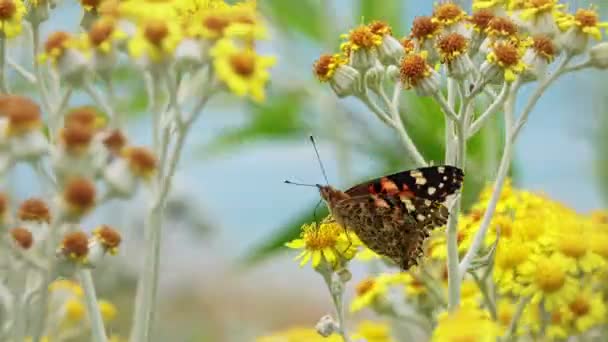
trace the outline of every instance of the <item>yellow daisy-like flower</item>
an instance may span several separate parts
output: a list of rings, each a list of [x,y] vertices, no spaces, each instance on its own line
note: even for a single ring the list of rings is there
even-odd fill
[[[318,268],[322,261],[333,267],[337,267],[343,262],[353,258],[358,246],[354,244],[351,235],[347,236],[342,227],[335,222],[326,220],[320,224],[315,223],[302,225],[300,238],[291,241],[286,244],[287,247],[295,249],[304,249],[296,258],[296,260],[300,259],[300,266],[302,267],[311,260],[314,268]]]
[[[395,341],[391,335],[390,329],[389,325],[383,322],[377,322],[365,320],[360,322],[357,326],[357,328],[351,337],[352,340],[357,341],[362,340],[368,342],[390,342]]]
[[[0,33],[5,37],[10,39],[15,37],[21,33],[22,25],[22,21],[25,14],[26,10],[25,6],[22,0],[0,0]]]
[[[459,342],[463,341],[472,342],[495,342],[500,333],[500,329],[497,324],[490,319],[488,313],[479,309],[467,307],[462,307],[457,311],[449,314],[445,313],[439,319],[438,324],[432,335],[431,342]]]
[[[572,316],[572,323],[578,332],[581,333],[586,331],[595,326],[605,323],[607,310],[601,293],[594,293],[588,286],[581,291],[579,291],[574,299],[568,304],[568,308]]]
[[[413,273],[415,272],[409,271],[411,272],[404,273],[403,278],[405,285],[404,290],[407,297],[417,297],[422,295],[427,294],[428,290],[420,275]]]
[[[501,330],[501,335],[503,335],[509,328],[516,311],[516,305],[511,300],[506,298],[501,298],[496,304],[496,320]]]
[[[524,9],[520,12],[520,17],[525,20],[535,20],[535,18],[543,14],[548,13],[554,14],[558,10],[565,7],[565,5],[559,3],[559,0],[527,0],[523,5]]]
[[[577,10],[574,15],[568,14],[561,16],[557,20],[560,29],[564,31],[573,28],[578,32],[581,32],[597,40],[602,40],[601,28],[608,28],[608,22],[600,22],[598,11],[592,8],[588,9],[581,9],[583,8]]]
[[[568,338],[570,331],[571,320],[572,316],[567,306],[564,306],[556,308],[547,312],[542,311],[539,305],[527,305],[521,318],[520,323],[523,329],[537,336],[542,334],[543,336],[547,337],[549,341],[559,340]]]
[[[163,19],[149,19],[139,24],[136,35],[128,42],[128,49],[131,56],[135,58],[147,57],[151,61],[157,63],[165,61],[173,57],[173,52],[182,38],[179,28],[174,21]]]
[[[571,301],[576,295],[577,291],[577,287],[576,282],[570,274],[576,271],[576,267],[575,263],[558,253],[554,253],[549,256],[536,254],[532,255],[525,264],[521,266],[519,270],[521,274],[517,279],[522,285],[521,294],[525,296],[531,296],[531,304],[538,304],[542,299],[546,308],[550,310],[564,305]]]
[[[264,336],[256,338],[256,342],[343,342],[343,338],[337,334],[333,334],[326,338],[320,335],[316,330],[312,328],[298,327],[294,327],[285,330],[276,332],[269,335]]]
[[[503,70],[504,78],[507,82],[511,82],[515,80],[518,75],[522,73],[526,69],[526,65],[522,62],[523,50],[513,44],[502,42],[498,42],[493,45],[492,50],[487,56],[486,59],[489,63],[497,65]]]
[[[580,270],[583,272],[589,273],[600,267],[604,264],[602,258],[593,252],[591,248],[592,241],[589,238],[589,231],[584,223],[576,222],[566,222],[560,225],[561,231],[557,233],[556,242],[556,251],[566,257],[574,261]],[[574,218],[574,220],[580,220],[579,216]]]
[[[239,47],[230,39],[226,38],[218,41],[211,51],[211,55],[213,58],[213,65],[218,78],[234,93],[239,96],[250,96],[254,101],[259,102],[263,101],[265,97],[264,87],[270,76],[268,68],[275,64],[276,59],[271,56],[259,56],[253,49],[246,47]]]
[[[247,6],[247,5],[224,7],[217,8],[199,12],[193,15],[192,19],[187,24],[185,30],[189,36],[215,40],[225,37],[242,38],[250,40],[266,38],[267,32],[264,25],[261,24],[255,9],[255,4]]]
[[[490,9],[494,10],[494,9],[507,7],[506,6],[509,1],[510,0],[473,0],[472,6],[473,10]]]
[[[336,69],[341,65],[345,65],[348,61],[343,54],[336,54],[332,55],[328,54],[322,54],[319,58],[313,65],[313,71],[318,80],[322,82],[326,82],[332,79],[335,74]]]
[[[113,46],[117,43],[127,38],[127,35],[117,27],[115,21],[109,18],[101,18],[92,24],[87,35],[89,45],[95,50],[105,54],[111,52]]]
[[[517,293],[520,291],[520,285],[516,280],[522,265],[526,262],[533,252],[532,245],[523,241],[512,240],[514,241],[501,241],[497,246],[494,265],[493,276],[495,282],[498,288],[499,292],[504,293],[510,292]]]
[[[437,22],[445,26],[449,26],[462,21],[467,18],[467,14],[458,4],[451,2],[444,2],[446,3],[435,4],[433,12],[433,21]]]
[[[69,298],[64,305],[65,311],[65,319],[68,323],[75,324],[81,322],[87,312],[83,303],[80,299],[76,298]]]
[[[382,42],[382,35],[374,33],[373,29],[368,25],[361,25],[356,28],[352,30],[347,34],[342,34],[340,38],[347,39],[347,42],[344,42],[341,46],[341,50],[347,52],[345,53],[350,54],[350,52],[360,50],[358,49],[371,50],[377,48]]]

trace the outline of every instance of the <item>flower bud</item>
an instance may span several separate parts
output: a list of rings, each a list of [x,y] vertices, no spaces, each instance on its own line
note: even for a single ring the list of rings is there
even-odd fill
[[[85,178],[73,178],[66,183],[62,196],[62,201],[61,201],[64,213],[67,216],[77,219],[89,212],[95,205],[96,199],[96,190],[93,182]]]
[[[10,229],[10,233],[16,245],[25,250],[29,249],[32,245],[34,241],[32,233],[28,229],[21,227]]]
[[[334,74],[332,78],[329,82],[331,87],[338,97],[345,97],[353,94],[357,92],[359,84],[360,74],[356,69],[348,65],[339,65],[336,69]]]
[[[596,68],[601,69],[608,69],[608,42],[602,42],[595,45],[591,48],[589,53],[590,61],[591,65]]]
[[[331,335],[339,330],[339,326],[330,315],[326,315],[322,317],[321,317],[315,327],[316,331],[323,337],[327,337]]]
[[[58,252],[58,254],[63,256],[69,260],[79,263],[85,263],[89,252],[89,242],[86,233],[79,231],[68,233],[64,236],[62,243]]]

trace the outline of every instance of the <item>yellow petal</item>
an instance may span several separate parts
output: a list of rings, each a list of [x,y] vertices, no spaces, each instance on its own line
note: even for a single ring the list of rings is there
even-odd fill
[[[302,257],[302,261],[301,259],[300,264],[299,266],[302,267],[309,261],[311,256],[311,252],[309,251],[304,251]]]
[[[337,261],[337,257],[333,249],[328,247],[329,248],[325,248],[322,250],[325,258],[331,265],[335,265]]]
[[[305,241],[302,239],[295,239],[287,243],[284,245],[290,248],[297,249],[304,248],[305,246]]]
[[[312,251],[312,266],[315,268],[319,266],[322,256],[322,255],[321,251],[315,250],[317,251]]]

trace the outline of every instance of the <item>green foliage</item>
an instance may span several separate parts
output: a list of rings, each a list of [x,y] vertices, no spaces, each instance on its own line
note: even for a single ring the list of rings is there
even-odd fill
[[[301,34],[312,40],[321,40],[323,33],[321,19],[322,21],[325,17],[321,11],[323,7],[321,5],[324,1],[314,0],[302,0],[296,1],[274,0],[261,0],[260,6],[265,14],[272,18],[275,24],[284,29],[292,33],[296,33]]]
[[[393,28],[393,32],[397,35],[403,34],[405,29],[404,25],[403,16],[405,9],[405,1],[399,0],[383,0],[380,7],[377,0],[359,0],[359,16],[366,23],[373,20],[381,20],[387,22]]]

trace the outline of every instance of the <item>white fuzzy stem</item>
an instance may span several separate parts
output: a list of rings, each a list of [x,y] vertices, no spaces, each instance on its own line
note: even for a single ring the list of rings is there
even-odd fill
[[[77,273],[84,291],[84,297],[86,306],[91,328],[91,333],[92,341],[97,342],[106,342],[107,340],[104,324],[98,303],[92,276],[91,271],[87,269],[79,269]]]

